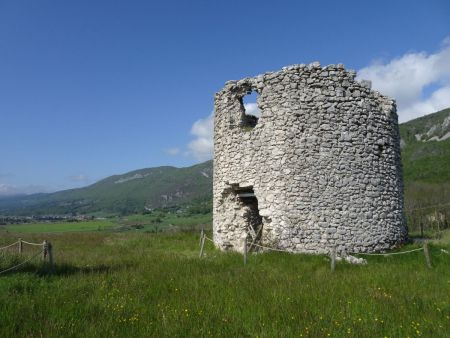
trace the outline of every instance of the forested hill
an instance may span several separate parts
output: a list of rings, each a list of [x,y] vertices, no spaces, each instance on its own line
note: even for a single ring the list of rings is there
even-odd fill
[[[76,189],[66,190],[48,194],[37,194],[25,196],[19,196],[0,199],[0,215],[26,215],[59,214],[96,214],[100,215],[115,214],[128,214],[137,213],[156,208],[187,205],[201,207],[209,207],[212,196],[212,160],[191,167],[179,168],[167,166],[137,170],[120,175],[111,176],[87,187]]]
[[[450,183],[450,108],[409,121],[400,125],[400,130],[402,141],[402,157],[405,182],[413,182],[418,181],[432,183]]]

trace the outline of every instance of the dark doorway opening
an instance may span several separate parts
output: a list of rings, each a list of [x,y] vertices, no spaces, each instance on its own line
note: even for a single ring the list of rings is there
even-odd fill
[[[237,195],[244,208],[244,213],[243,213],[246,225],[247,234],[250,241],[250,248],[261,240],[262,234],[263,223],[262,216],[259,214],[258,201],[254,193],[253,187],[247,187],[245,188],[239,188],[236,192]]]

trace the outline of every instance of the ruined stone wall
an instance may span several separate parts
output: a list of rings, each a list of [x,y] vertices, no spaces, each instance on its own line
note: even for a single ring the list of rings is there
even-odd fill
[[[370,89],[370,82],[355,82],[355,72],[346,70],[342,65],[331,65],[323,68],[317,63],[286,67],[279,71],[237,81],[229,81],[215,97],[214,146],[214,241],[221,249],[242,250],[242,239],[258,228],[258,242],[272,247],[300,252],[326,253],[335,245],[339,252],[370,252],[388,249],[405,239],[407,233],[403,212],[403,192],[397,115],[394,101]],[[259,93],[258,104],[262,112],[259,120],[245,114],[242,98],[251,90]],[[248,217],[256,204],[246,203],[239,193],[253,190],[260,214]],[[252,230],[248,224],[258,222],[262,224]]]

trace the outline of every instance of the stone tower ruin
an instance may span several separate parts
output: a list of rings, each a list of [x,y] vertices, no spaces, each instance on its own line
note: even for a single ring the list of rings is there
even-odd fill
[[[244,237],[249,242],[294,252],[327,253],[333,246],[340,252],[370,252],[386,250],[405,240],[407,233],[403,209],[403,186],[400,155],[399,134],[395,102],[370,88],[370,81],[355,81],[356,72],[344,69],[342,64],[322,67],[316,62],[308,65],[294,65],[278,71],[236,81],[229,81],[215,96],[214,144],[214,214],[213,227],[215,244],[222,249],[241,251]],[[259,117],[246,114],[242,97],[254,91],[259,95],[257,103],[261,113]]]

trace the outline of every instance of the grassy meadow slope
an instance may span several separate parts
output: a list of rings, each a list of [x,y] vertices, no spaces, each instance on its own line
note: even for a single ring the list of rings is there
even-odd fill
[[[18,234],[25,233],[47,233],[82,232],[91,231],[130,232],[143,232],[148,233],[171,232],[200,230],[202,228],[209,228],[212,220],[212,213],[190,213],[189,211],[181,213],[175,213],[162,210],[157,210],[154,212],[143,215],[138,214],[112,218],[81,221],[43,222],[0,225],[0,237],[6,233],[14,233]]]
[[[297,255],[278,253],[250,255],[247,265],[243,265],[241,254],[217,252],[208,241],[206,248],[206,258],[198,259],[198,234],[189,233],[163,234],[95,233],[52,234],[45,237],[53,243],[56,265],[55,273],[51,275],[37,262],[0,277],[0,337],[288,337],[447,337],[450,330],[450,305],[448,297],[450,293],[450,256],[442,253],[441,249],[450,250],[450,239],[431,245],[432,269],[426,267],[422,251],[388,257],[370,256],[368,265],[358,266],[338,262],[335,273],[331,273],[328,259],[323,256]],[[17,240],[15,234],[0,237],[0,246]],[[24,239],[35,242],[43,241],[42,235],[23,235]],[[14,258],[0,261],[0,271],[14,263]],[[402,250],[414,249],[417,245],[409,245]],[[35,248],[26,247],[29,255]]]

